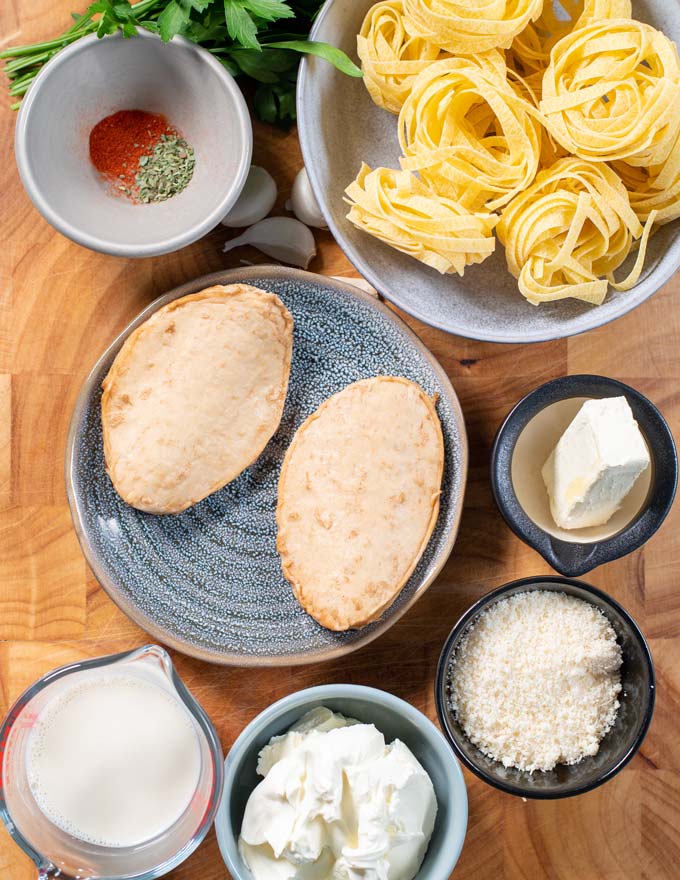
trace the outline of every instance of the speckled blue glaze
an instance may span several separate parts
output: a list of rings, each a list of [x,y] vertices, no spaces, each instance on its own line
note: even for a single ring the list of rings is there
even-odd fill
[[[408,328],[384,305],[358,289],[320,276],[280,267],[254,267],[223,272],[194,281],[156,300],[118,337],[96,365],[84,387],[74,413],[67,446],[66,475],[69,500],[81,546],[97,578],[115,602],[140,625],[167,644],[204,660],[241,665],[267,665],[312,662],[343,654],[370,641],[392,624],[432,582],[452,549],[458,527],[467,470],[467,449],[462,412],[445,373]],[[116,493],[105,471],[101,427],[101,383],[126,336],[164,303],[215,283],[248,283],[276,293],[291,312],[295,321],[294,345],[289,388],[281,425],[259,459],[231,484],[180,515],[147,515],[126,504]],[[339,634],[324,629],[302,610],[283,576],[275,545],[277,486],[282,457],[296,429],[325,399],[356,380],[379,374],[404,376],[420,384],[427,393],[439,395],[437,408],[444,432],[446,455],[440,517],[424,556],[396,602],[379,621],[362,630]]]

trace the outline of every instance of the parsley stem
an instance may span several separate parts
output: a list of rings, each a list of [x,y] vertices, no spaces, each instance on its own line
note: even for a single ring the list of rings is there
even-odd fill
[[[78,33],[73,35],[70,39],[64,35],[58,38],[33,45],[18,47],[11,47],[0,52],[0,59],[23,57],[40,53],[54,49],[59,49],[71,42],[79,39],[82,34]]]
[[[75,20],[73,25],[57,38],[39,43],[24,46],[10,47],[0,52],[0,59],[16,58],[61,48],[78,39],[87,32],[94,32],[97,28],[98,22],[94,21],[92,15],[86,13]],[[164,0],[142,0],[138,3],[133,5],[132,9],[136,16],[146,12]]]
[[[18,58],[13,61],[7,63],[4,68],[5,73],[12,78],[15,78],[16,73],[21,70],[32,65],[39,64],[49,59],[53,53],[48,50],[39,54],[31,55],[24,58]]]
[[[22,84],[23,83],[13,83],[10,87],[9,92],[12,97],[23,96],[28,89],[33,79],[31,76],[31,79]]]
[[[14,88],[16,86],[20,86],[26,82],[30,82],[34,78],[36,74],[36,70],[30,70],[14,78],[10,87],[10,88]]]

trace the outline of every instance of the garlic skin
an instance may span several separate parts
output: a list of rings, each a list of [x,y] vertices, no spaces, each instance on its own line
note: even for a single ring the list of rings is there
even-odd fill
[[[303,167],[297,175],[294,182],[289,203],[290,208],[298,219],[309,226],[322,229],[328,228],[313,191],[305,168]]]
[[[267,170],[259,166],[252,165],[243,188],[236,202],[227,215],[221,221],[222,225],[232,228],[240,228],[249,226],[267,217],[274,205],[278,194],[276,183]]]
[[[306,269],[316,253],[316,247],[314,237],[310,229],[298,220],[288,217],[272,217],[260,221],[251,226],[242,234],[226,242],[223,248],[224,253],[243,245],[251,245],[272,258]]]

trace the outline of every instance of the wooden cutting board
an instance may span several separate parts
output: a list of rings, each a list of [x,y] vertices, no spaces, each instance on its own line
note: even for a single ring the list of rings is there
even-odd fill
[[[59,236],[34,210],[21,186],[11,154],[14,120],[3,90],[0,94],[0,193],[0,714],[35,678],[64,663],[137,647],[149,639],[110,602],[84,563],[71,523],[64,489],[63,456],[67,425],[81,382],[100,353],[134,315],[163,291],[203,274],[263,258],[253,250],[220,253],[227,231],[220,229],[179,254],[133,262],[92,253]],[[336,663],[305,668],[258,670],[220,668],[175,655],[178,671],[216,723],[226,751],[254,715],[275,700],[303,687],[332,681],[380,686],[406,699],[434,719],[433,676],[441,645],[458,616],[481,595],[516,577],[550,573],[547,565],[508,530],[493,505],[487,473],[491,441],[502,418],[519,398],[546,380],[570,373],[597,372],[632,384],[659,405],[680,438],[680,279],[676,278],[643,307],[612,325],[571,340],[525,347],[482,344],[450,336],[406,318],[450,374],[466,415],[471,449],[470,477],[461,532],[453,554],[436,584],[390,632],[367,648]],[[680,875],[680,558],[680,502],[662,530],[642,551],[590,574],[587,580],[615,596],[641,624],[653,652],[658,678],[657,705],[652,727],[640,753],[615,780],[587,796],[560,802],[525,802],[497,792],[466,772],[470,804],[468,835],[455,880],[623,880],[676,880]],[[62,28],[77,0],[7,0],[0,5],[2,45],[48,38]],[[285,134],[257,124],[255,132],[255,161],[272,171],[281,189],[277,212],[282,213],[294,176],[302,164],[295,132]],[[171,875],[176,880],[225,880],[228,876],[212,833],[194,855]],[[0,879],[33,880],[37,871],[2,829],[0,833]],[[318,254],[310,270],[353,277],[353,269],[327,233],[318,233]]]

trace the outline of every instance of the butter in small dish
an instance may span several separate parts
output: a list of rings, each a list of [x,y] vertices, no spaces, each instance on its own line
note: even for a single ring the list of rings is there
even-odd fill
[[[622,506],[638,479],[651,465],[649,450],[628,402],[624,396],[609,398],[587,400],[564,432],[542,468],[542,475],[550,500],[550,510],[556,525],[567,530],[595,527],[607,524]]]

